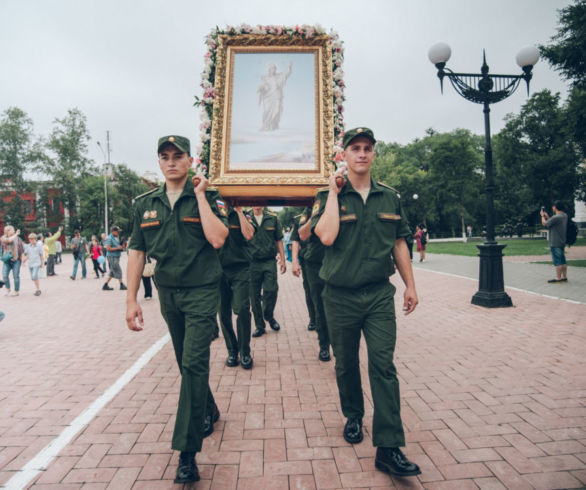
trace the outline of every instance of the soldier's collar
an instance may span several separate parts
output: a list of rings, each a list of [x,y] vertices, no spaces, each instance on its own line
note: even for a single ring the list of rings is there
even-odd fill
[[[193,184],[191,180],[192,179],[187,178],[183,189],[180,195],[181,196],[186,194],[195,196]],[[165,195],[167,192],[167,184],[165,183],[159,188],[160,194],[161,195]]]
[[[370,189],[369,194],[383,192],[382,188],[380,185],[373,181],[372,177],[370,177]],[[359,194],[357,190],[353,187],[349,179],[347,179],[345,184],[341,192],[344,193],[350,192],[354,192]]]

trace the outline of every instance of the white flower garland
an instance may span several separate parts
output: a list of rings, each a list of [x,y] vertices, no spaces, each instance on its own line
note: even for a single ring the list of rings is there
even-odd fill
[[[203,93],[202,99],[196,96],[195,106],[201,106],[200,125],[200,143],[196,149],[196,173],[202,173],[208,176],[210,153],[210,145],[213,114],[213,105],[216,94],[214,86],[216,58],[218,45],[217,40],[219,35],[260,34],[267,34],[297,36],[308,39],[318,34],[326,34],[325,29],[318,24],[314,26],[304,25],[291,27],[287,26],[262,25],[253,26],[242,24],[237,26],[226,26],[223,31],[216,27],[206,36],[205,41],[207,51],[204,56],[204,69],[201,75],[202,79],[201,86]],[[344,101],[343,60],[343,43],[336,32],[332,30],[328,33],[331,41],[332,54],[334,123],[334,145],[332,157],[332,161],[337,168],[342,160],[342,141],[344,133],[343,106]]]

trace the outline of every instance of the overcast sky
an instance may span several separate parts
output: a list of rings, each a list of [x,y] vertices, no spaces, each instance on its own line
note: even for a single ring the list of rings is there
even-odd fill
[[[443,132],[465,127],[480,135],[484,132],[482,106],[463,100],[447,83],[442,97],[435,69],[426,56],[430,46],[442,40],[453,48],[448,67],[458,72],[479,72],[484,47],[491,73],[519,74],[515,59],[518,50],[527,45],[548,43],[557,28],[558,10],[572,2],[559,0],[362,0],[165,0],[0,0],[0,113],[13,105],[22,109],[33,119],[36,135],[48,136],[55,118],[64,116],[69,108],[77,107],[86,115],[91,136],[89,155],[98,165],[105,161],[96,140],[105,144],[106,130],[111,132],[112,163],[124,162],[140,174],[147,170],[157,170],[156,143],[159,136],[174,133],[189,136],[195,149],[199,133],[199,110],[193,107],[194,95],[201,95],[200,80],[203,67],[204,37],[214,27],[244,23],[285,25],[316,24],[338,32],[345,45],[345,127],[370,126],[379,140],[404,144],[424,136],[428,127]],[[531,92],[548,88],[566,97],[568,87],[543,59],[535,66]],[[524,85],[510,98],[492,106],[491,119],[493,134],[501,130],[505,114],[518,111],[527,98]]]

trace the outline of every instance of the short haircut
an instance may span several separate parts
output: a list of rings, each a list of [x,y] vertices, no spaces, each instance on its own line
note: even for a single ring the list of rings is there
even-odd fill
[[[557,201],[554,201],[554,206],[560,211],[565,212],[565,206],[563,202],[564,201],[559,200],[555,200]]]
[[[28,237],[29,239],[33,238],[31,239],[35,239],[37,238],[37,234],[33,232],[29,234]]]

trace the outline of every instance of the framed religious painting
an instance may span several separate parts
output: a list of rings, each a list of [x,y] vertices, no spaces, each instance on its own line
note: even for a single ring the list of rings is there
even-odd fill
[[[291,28],[272,26],[244,26],[215,31],[205,40],[208,47],[202,84],[204,96],[196,101],[202,106],[201,144],[198,148],[197,170],[208,174],[212,184],[217,186],[225,200],[242,204],[306,204],[312,201],[317,188],[326,186],[341,152],[340,143],[343,132],[343,86],[341,65],[342,55],[341,44],[334,33],[326,33],[320,28],[306,26]]]

